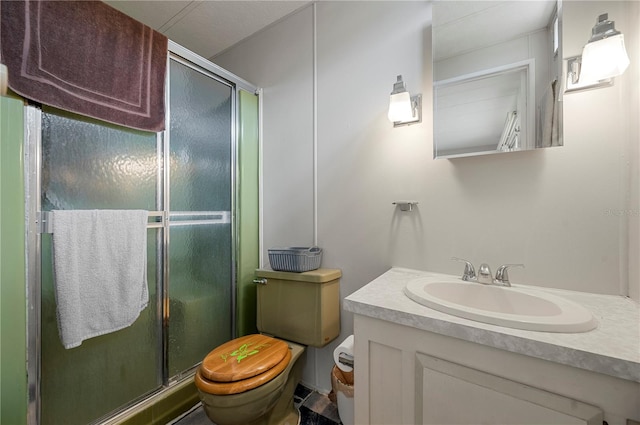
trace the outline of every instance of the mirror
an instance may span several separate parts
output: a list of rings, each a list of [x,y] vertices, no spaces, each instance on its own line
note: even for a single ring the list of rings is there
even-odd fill
[[[433,1],[433,34],[434,124],[434,158],[452,158],[528,150],[562,145],[562,125],[561,78],[562,73],[561,8],[558,0],[456,1]]]

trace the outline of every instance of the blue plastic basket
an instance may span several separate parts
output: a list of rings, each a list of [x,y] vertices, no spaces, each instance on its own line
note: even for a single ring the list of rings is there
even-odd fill
[[[287,248],[274,248],[268,250],[269,261],[272,269],[277,271],[298,272],[304,272],[319,269],[322,257],[322,249],[318,247],[289,247]]]

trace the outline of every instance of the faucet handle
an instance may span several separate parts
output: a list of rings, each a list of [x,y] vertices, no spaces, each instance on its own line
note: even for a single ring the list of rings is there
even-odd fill
[[[502,284],[506,286],[511,286],[508,275],[507,271],[509,267],[520,267],[524,268],[526,266],[523,264],[504,264],[499,267],[496,272],[495,282]]]
[[[457,261],[466,263],[462,277],[462,281],[467,281],[476,279],[476,273],[474,267],[472,263],[464,259],[456,257],[451,257],[451,259]]]

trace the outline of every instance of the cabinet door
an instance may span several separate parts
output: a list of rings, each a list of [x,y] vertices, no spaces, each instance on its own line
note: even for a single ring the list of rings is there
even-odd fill
[[[543,390],[420,353],[416,353],[417,386],[416,409],[417,423],[438,425],[453,424],[534,424],[538,425],[549,424],[568,424],[602,425],[603,411],[596,407]]]

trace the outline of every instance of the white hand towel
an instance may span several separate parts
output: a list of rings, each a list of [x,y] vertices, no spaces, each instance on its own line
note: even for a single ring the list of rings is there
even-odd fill
[[[147,305],[149,300],[146,271],[147,267],[147,211],[139,210],[57,210],[52,212],[54,278],[59,332],[64,347],[68,349],[79,346],[83,340],[119,330],[131,325]]]

